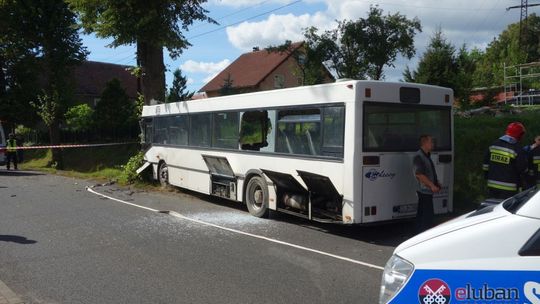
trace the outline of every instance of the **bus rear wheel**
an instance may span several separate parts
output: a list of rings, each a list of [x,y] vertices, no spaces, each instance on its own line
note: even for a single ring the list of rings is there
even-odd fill
[[[158,179],[162,187],[166,187],[169,185],[169,181],[168,168],[167,164],[163,162],[164,163],[161,163],[158,169]]]
[[[269,196],[268,191],[268,187],[266,181],[262,177],[256,176],[249,180],[246,189],[246,196],[245,201],[248,209],[251,215],[255,216],[260,218],[267,217],[269,212],[268,205]]]

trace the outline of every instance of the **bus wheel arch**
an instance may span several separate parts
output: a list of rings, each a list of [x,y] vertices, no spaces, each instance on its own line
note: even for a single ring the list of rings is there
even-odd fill
[[[158,164],[158,169],[157,176],[159,183],[160,181],[161,186],[165,187],[169,186],[169,177],[168,166],[165,161],[161,160]]]
[[[261,174],[254,173],[246,175],[244,190],[244,198],[243,200],[247,207],[249,212],[254,216],[262,218],[268,217],[269,211],[269,196],[268,185],[263,175]]]

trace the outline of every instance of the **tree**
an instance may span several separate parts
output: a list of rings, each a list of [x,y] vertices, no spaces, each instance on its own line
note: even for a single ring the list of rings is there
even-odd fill
[[[410,59],[415,54],[414,39],[416,32],[421,32],[420,21],[416,18],[409,20],[404,15],[397,14],[383,16],[383,10],[372,6],[366,19],[361,18],[356,21],[339,21],[336,29],[327,31],[319,35],[316,28],[309,28],[305,34],[307,42],[310,48],[320,50],[325,61],[329,62],[330,66],[340,78],[346,78],[363,79],[368,78],[379,80],[384,78],[384,66],[393,67],[398,54]]]
[[[510,66],[532,62],[540,61],[540,16],[533,13],[526,19],[528,31],[526,33],[520,44],[520,38],[519,23],[510,24],[503,32],[488,45],[478,65],[474,78],[474,82],[475,86],[484,87],[499,86],[503,85],[504,79],[504,66]]]
[[[168,103],[176,102],[188,100],[194,95],[194,92],[187,91],[187,81],[186,77],[182,75],[181,69],[176,69],[174,73],[173,72],[174,78],[172,84],[172,86],[169,91],[167,98]]]
[[[151,100],[163,101],[165,97],[165,68],[163,60],[163,47],[167,48],[172,58],[176,58],[190,45],[181,30],[187,30],[188,26],[197,20],[215,23],[212,19],[206,16],[207,11],[200,6],[208,0],[154,0],[150,1],[130,0],[121,1],[113,0],[67,0],[70,4],[80,15],[80,19],[84,28],[87,33],[95,32],[98,37],[114,39],[111,46],[128,45],[137,44],[137,65],[142,67],[142,89],[146,104],[150,104]]]
[[[412,71],[407,67],[403,75],[405,81],[449,87],[453,89],[455,97],[464,105],[468,105],[471,90],[473,83],[472,76],[476,68],[476,64],[478,59],[478,51],[468,52],[464,44],[457,52],[455,47],[447,41],[440,29],[431,37],[428,47],[421,57],[416,70]]]
[[[59,131],[59,124],[67,105],[71,99],[72,78],[70,75],[73,67],[86,59],[87,53],[78,35],[74,14],[63,0],[37,0],[33,1],[5,0],[0,2],[0,12],[3,25],[0,31],[0,37],[3,47],[0,47],[0,56],[4,58],[1,68],[6,70],[10,75],[4,75],[2,81],[6,84],[4,92],[11,96],[11,105],[26,105],[31,102],[23,98],[29,97],[23,91],[38,92],[41,88],[41,94],[39,98],[34,97],[33,103],[40,117],[44,119],[49,129],[50,140],[51,144],[58,144],[60,140]],[[57,168],[62,168],[60,151],[56,149],[53,152],[53,162],[57,163]],[[32,74],[31,81],[21,82],[28,74]],[[34,89],[30,88],[28,84],[34,84]],[[22,72],[28,67],[28,71]]]
[[[235,91],[233,87],[233,80],[230,73],[229,72],[227,78],[224,79],[224,82],[222,86],[219,91],[220,92],[220,96],[230,95],[235,93]]]
[[[269,52],[276,52],[281,54],[285,53],[292,57],[297,64],[293,69],[292,74],[302,79],[302,85],[312,85],[324,83],[328,76],[328,71],[323,64],[324,59],[324,55],[320,50],[309,45],[305,41],[300,44],[294,44],[288,39],[284,44],[276,46],[270,46],[265,49]]]
[[[407,66],[404,75],[404,81],[436,85],[447,87],[453,87],[453,82],[457,72],[457,65],[455,55],[455,47],[447,41],[439,29],[431,38],[428,46],[425,52],[421,57],[416,71],[411,72]]]
[[[86,104],[81,104],[69,108],[65,115],[66,124],[71,130],[80,132],[84,132],[89,130],[95,125],[93,120],[94,116],[94,111],[91,107]]]
[[[97,127],[106,137],[113,138],[126,133],[136,126],[137,122],[137,118],[135,114],[137,109],[134,102],[130,100],[119,80],[115,78],[107,83],[99,101],[96,106],[94,120],[96,123]]]

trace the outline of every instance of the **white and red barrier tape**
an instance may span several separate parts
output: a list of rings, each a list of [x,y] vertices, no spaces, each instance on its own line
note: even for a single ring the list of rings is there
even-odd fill
[[[54,149],[75,148],[97,147],[107,146],[124,145],[131,144],[135,144],[138,142],[126,142],[122,143],[115,143],[93,144],[77,144],[59,145],[55,145],[33,146],[20,146],[16,147],[16,150],[23,150],[44,149]],[[6,151],[6,147],[0,147],[0,152],[4,152]]]

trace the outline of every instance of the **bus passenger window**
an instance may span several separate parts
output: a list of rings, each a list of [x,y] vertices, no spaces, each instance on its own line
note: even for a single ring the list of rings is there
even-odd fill
[[[169,127],[169,131],[170,143],[174,145],[188,145],[188,131],[189,127],[188,124],[189,120],[187,115],[180,116],[176,116],[171,120],[171,124]]]
[[[190,116],[190,121],[191,125],[190,130],[190,146],[203,147],[210,147],[211,141],[211,130],[212,118],[211,114],[195,114]]]
[[[212,146],[219,148],[238,149],[239,133],[239,114],[236,112],[225,112],[221,113],[214,113],[214,129],[212,141]]]
[[[240,136],[240,144],[242,150],[251,150],[260,151],[261,148],[268,146],[267,138],[272,128],[271,123],[268,117],[268,111],[251,111],[243,113],[241,121]]]
[[[345,112],[345,106],[336,106],[334,107],[328,107],[324,109],[323,130],[324,135],[322,149],[322,155],[328,156],[339,157],[343,157],[344,143],[344,134]]]
[[[321,141],[321,129],[320,131],[321,120],[320,109],[305,109],[301,110],[287,110],[279,111],[278,116],[278,130],[276,146],[276,152],[306,155],[320,155]]]
[[[152,118],[145,118],[140,121],[140,125],[142,134],[142,138],[141,138],[143,143],[148,144],[152,143],[153,139],[152,140],[153,134],[153,122]],[[0,142],[1,144],[2,140],[0,137]],[[1,133],[0,131],[0,135],[2,135]]]
[[[153,142],[157,144],[168,144],[168,117],[157,117],[155,120],[155,126],[154,131]]]

